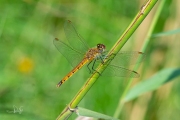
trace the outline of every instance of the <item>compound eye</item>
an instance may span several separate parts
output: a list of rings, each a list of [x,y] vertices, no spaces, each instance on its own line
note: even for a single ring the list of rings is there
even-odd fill
[[[97,44],[97,48],[101,47],[100,46],[100,44]]]
[[[105,45],[102,44],[102,46],[100,46],[104,49],[105,49]]]

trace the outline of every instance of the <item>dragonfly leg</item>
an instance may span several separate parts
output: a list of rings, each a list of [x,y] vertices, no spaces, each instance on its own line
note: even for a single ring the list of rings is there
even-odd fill
[[[101,57],[100,55],[101,63],[104,64],[104,59],[103,61],[102,55]]]
[[[90,68],[89,67],[89,66],[92,62],[91,60],[87,65],[87,67],[89,70],[91,75],[92,72]]]
[[[92,70],[96,72],[100,75],[102,74],[100,73],[96,70],[94,68],[94,64],[95,66],[96,59],[95,59],[92,66]]]
[[[113,60],[116,54],[112,53],[112,54],[105,57],[105,58],[103,59],[108,59],[107,62],[105,63],[107,63]],[[111,56],[114,56],[109,59],[108,58]]]

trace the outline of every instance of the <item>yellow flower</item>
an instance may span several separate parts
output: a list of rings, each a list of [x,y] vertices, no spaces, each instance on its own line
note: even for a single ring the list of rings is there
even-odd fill
[[[33,62],[30,58],[24,57],[22,58],[21,58],[19,63],[18,66],[19,71],[23,73],[28,73],[32,71],[34,64],[33,66]]]

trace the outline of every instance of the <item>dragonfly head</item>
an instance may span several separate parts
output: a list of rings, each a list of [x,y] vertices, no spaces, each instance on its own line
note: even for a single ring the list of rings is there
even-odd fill
[[[105,47],[106,48],[104,44],[97,44],[97,49],[102,52],[105,51]]]

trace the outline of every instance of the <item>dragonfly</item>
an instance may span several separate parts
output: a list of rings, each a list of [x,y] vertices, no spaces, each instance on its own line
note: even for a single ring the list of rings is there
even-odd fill
[[[117,54],[111,54],[115,56],[111,59],[103,73],[101,74],[97,71],[94,68],[97,63],[104,65],[104,60],[108,58],[109,57],[105,54],[107,53],[105,45],[100,43],[95,46],[97,47],[91,48],[89,47],[81,35],[79,34],[70,20],[66,20],[64,24],[64,30],[67,40],[68,41],[63,41],[57,38],[55,38],[53,42],[55,46],[62,55],[66,58],[73,68],[67,75],[58,82],[57,87],[59,87],[73,75],[79,70],[86,64],[87,64],[87,68],[89,69],[90,73],[96,72],[102,75],[122,77],[131,77],[136,78],[140,76],[137,72],[126,68],[124,68],[132,64],[140,63],[144,58],[144,53],[136,51],[121,51]],[[138,57],[142,57],[139,60]],[[91,67],[90,69],[90,65],[91,63]]]

